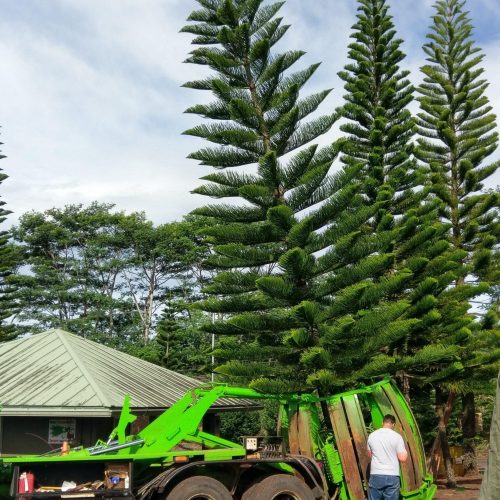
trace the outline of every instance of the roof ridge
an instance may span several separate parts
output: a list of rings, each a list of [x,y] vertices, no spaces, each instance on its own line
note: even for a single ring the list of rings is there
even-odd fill
[[[100,400],[102,405],[110,408],[111,404],[105,395],[101,390],[90,373],[82,363],[79,357],[63,334],[73,335],[68,332],[61,330],[57,329],[55,332],[68,351],[75,363],[82,373],[85,378],[93,389]]]

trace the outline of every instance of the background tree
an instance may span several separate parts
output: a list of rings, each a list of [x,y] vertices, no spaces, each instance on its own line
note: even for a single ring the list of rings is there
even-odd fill
[[[161,364],[167,368],[205,381],[210,381],[211,363],[211,337],[201,329],[205,319],[200,311],[191,311],[181,302],[167,301],[166,306],[159,321],[156,342],[163,346]]]
[[[113,344],[119,344],[118,331],[126,331],[134,322],[134,312],[131,301],[122,297],[124,283],[118,279],[125,262],[121,257],[124,242],[116,230],[121,214],[111,212],[112,205],[94,203],[87,208],[77,205],[70,205],[62,209],[50,209],[43,213],[30,212],[22,216],[18,227],[13,229],[14,238],[23,246],[25,265],[14,277],[19,289],[17,296],[20,312],[18,319],[20,327],[27,331],[36,332],[55,327],[65,328],[76,333]]]
[[[212,339],[202,328],[206,318],[203,313],[191,306],[195,302],[203,297],[202,287],[211,281],[211,274],[202,270],[202,263],[209,253],[209,247],[197,232],[208,222],[202,217],[188,216],[184,221],[170,225],[170,243],[175,250],[176,259],[171,259],[178,264],[175,280],[170,280],[167,287],[161,316],[156,329],[157,333],[153,343],[158,347],[159,357],[159,363],[168,368],[206,381],[210,379],[209,373],[212,369],[211,354]]]
[[[152,223],[132,217],[122,219],[120,228],[127,243],[123,258],[127,264],[120,274],[126,284],[127,294],[131,296],[141,323],[142,339],[145,345],[152,339],[158,314],[164,303],[165,298],[173,293],[187,303],[193,300],[203,283],[203,276],[200,272],[199,265],[208,252],[208,248],[196,234],[203,222],[195,218],[161,225],[155,227]]]
[[[424,48],[428,63],[421,68],[425,80],[419,88],[421,111],[418,115],[419,135],[418,158],[430,168],[432,190],[442,202],[441,219],[450,226],[448,237],[452,246],[462,253],[465,270],[455,281],[456,290],[450,291],[455,301],[462,299],[463,303],[457,310],[463,314],[455,317],[456,323],[462,323],[459,333],[462,337],[462,365],[474,364],[480,355],[484,355],[494,332],[489,329],[483,332],[479,327],[467,328],[467,318],[461,319],[469,308],[469,300],[485,291],[484,277],[496,279],[493,271],[495,246],[497,248],[500,226],[498,216],[499,192],[481,192],[482,182],[498,169],[499,161],[488,164],[487,159],[497,148],[498,135],[495,131],[495,117],[492,113],[485,92],[488,85],[482,75],[484,71],[479,65],[484,57],[479,48],[475,47],[472,38],[472,27],[468,13],[464,10],[465,2],[460,0],[441,0],[435,3],[436,13]],[[452,394],[459,389],[463,394],[465,415],[475,415],[473,391],[476,387],[465,369],[460,376],[453,372],[448,388]],[[485,369],[480,371],[488,378],[497,368],[498,353],[494,351],[481,362]],[[474,421],[471,417],[464,420],[464,431],[469,448],[473,450]],[[475,289],[471,288],[474,281],[480,285]]]
[[[16,312],[16,306],[11,297],[15,291],[15,287],[9,281],[9,277],[14,271],[19,262],[19,254],[17,249],[10,240],[10,232],[4,230],[0,232],[0,342],[13,340],[19,333],[12,321],[13,316]],[[4,223],[7,217],[11,212],[5,208],[5,201],[0,200],[0,224]],[[8,177],[0,168],[0,184]],[[0,160],[6,157],[0,153]]]
[[[18,316],[19,325],[30,333],[54,327],[60,327],[122,349],[133,348],[134,354],[159,361],[161,355],[156,346],[147,346],[155,334],[156,322],[168,291],[176,287],[186,292],[186,286],[197,272],[197,260],[201,260],[201,250],[195,234],[195,222],[176,222],[155,227],[142,213],[126,214],[114,211],[112,205],[94,203],[87,207],[71,205],[61,209],[52,209],[43,213],[31,212],[21,217],[19,226],[14,229],[14,236],[21,244],[25,254],[25,263],[13,278],[19,287],[16,297],[21,312]]]

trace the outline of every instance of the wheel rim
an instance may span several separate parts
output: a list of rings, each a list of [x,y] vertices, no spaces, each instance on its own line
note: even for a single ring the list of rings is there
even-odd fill
[[[291,492],[281,492],[273,496],[271,500],[301,500],[301,497],[296,494],[297,493]]]
[[[217,498],[209,494],[196,494],[192,496],[190,496],[188,500],[218,500]]]

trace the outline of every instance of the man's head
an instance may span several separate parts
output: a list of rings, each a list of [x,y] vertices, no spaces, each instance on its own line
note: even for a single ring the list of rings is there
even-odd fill
[[[393,429],[395,425],[396,421],[395,417],[391,414],[386,414],[383,419],[383,427],[385,428],[389,428]]]

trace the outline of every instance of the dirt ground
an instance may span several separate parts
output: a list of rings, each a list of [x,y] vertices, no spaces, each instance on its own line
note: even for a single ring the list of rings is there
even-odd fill
[[[457,489],[450,489],[446,488],[444,480],[437,480],[438,490],[434,499],[439,500],[455,499],[456,500],[476,500],[478,499],[482,476],[476,476],[478,477],[462,478],[457,478]]]
[[[486,468],[487,460],[487,450],[478,451],[477,457],[477,461],[480,474],[475,476],[459,477],[461,476],[456,477],[457,484],[457,488],[451,489],[446,488],[446,479],[438,479],[436,482],[438,486],[438,490],[435,496],[435,500],[445,500],[449,499],[464,500],[478,500],[482,478],[482,474]]]

